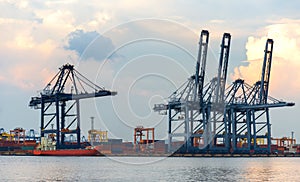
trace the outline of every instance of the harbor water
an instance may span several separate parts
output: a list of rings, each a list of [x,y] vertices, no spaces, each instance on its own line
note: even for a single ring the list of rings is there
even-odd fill
[[[23,156],[0,156],[1,166],[0,171],[1,181],[81,181],[118,181],[122,182],[137,181],[169,181],[173,182],[178,181],[300,181],[300,158],[295,157],[289,158],[202,158],[172,157],[168,158],[156,157],[45,157]]]

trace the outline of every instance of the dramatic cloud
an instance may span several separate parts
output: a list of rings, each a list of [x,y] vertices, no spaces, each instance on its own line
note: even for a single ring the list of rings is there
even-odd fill
[[[77,30],[73,32],[71,32],[68,36],[69,38],[68,43],[69,45],[65,47],[67,49],[76,51],[83,59],[84,60],[89,58],[93,58],[99,61],[103,60],[108,57],[109,57],[113,50],[114,50],[114,46],[112,42],[109,38],[102,36],[97,32],[96,31],[90,32],[85,32],[82,30]]]
[[[260,79],[262,65],[266,40],[271,37],[274,41],[273,58],[271,71],[270,90],[271,94],[282,97],[289,97],[293,96],[297,97],[300,92],[300,72],[297,70],[300,70],[300,59],[299,61],[300,53],[300,30],[300,21],[294,20],[283,19],[279,23],[275,23],[266,27],[259,33],[262,36],[258,37],[249,37],[246,45],[247,53],[247,62],[250,63],[246,66],[242,66],[235,68],[234,74],[231,75],[233,79],[240,78],[244,79],[251,84]]]
[[[270,38],[274,40],[273,57],[271,71],[269,95],[278,99],[290,102],[296,102],[295,106],[291,108],[280,108],[271,110],[272,136],[275,137],[289,136],[290,132],[293,131],[299,134],[299,125],[297,121],[299,111],[299,107],[298,103],[300,100],[299,92],[300,94],[300,71],[299,73],[300,65],[300,30],[300,20],[282,19],[278,21],[273,21],[267,26],[256,31],[253,36],[248,37],[246,45],[246,56],[247,54],[246,66],[239,66],[234,69],[234,73],[230,74],[232,79],[243,78],[248,84],[253,84],[261,78],[261,73],[265,46],[267,39]]]

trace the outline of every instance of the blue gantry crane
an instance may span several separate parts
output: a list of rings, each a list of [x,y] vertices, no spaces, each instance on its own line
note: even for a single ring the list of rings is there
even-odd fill
[[[226,147],[233,153],[271,153],[271,129],[269,109],[276,107],[293,106],[295,103],[291,103],[280,101],[268,95],[270,80],[271,67],[272,61],[273,43],[273,39],[268,39],[266,43],[261,75],[261,79],[252,85],[252,86],[246,83],[241,79],[235,80],[227,89],[227,93],[225,94],[226,102],[226,108],[224,114],[224,123],[226,123],[227,127],[225,131],[226,135]]]
[[[182,140],[186,141],[186,150],[191,149],[193,144],[193,137],[197,136],[197,132],[196,134],[195,131],[203,122],[201,111],[201,106],[203,103],[203,93],[206,63],[207,54],[209,38],[209,32],[206,30],[202,30],[200,36],[198,56],[196,66],[196,73],[193,75],[169,97],[169,100],[167,104],[155,104],[154,110],[164,114],[166,109],[168,112],[168,119],[169,123],[168,132],[168,151],[173,152],[176,148],[172,148],[172,140]]]
[[[59,69],[59,71],[52,79],[42,91],[38,97],[32,97],[29,106],[41,110],[41,137],[45,137],[45,135],[51,136],[56,143],[56,148],[81,148],[80,109],[80,100],[89,98],[109,96],[113,96],[117,94],[117,92],[107,90],[93,83],[76,70],[74,69],[74,65],[66,64]],[[66,136],[73,137],[76,135],[77,141],[75,145],[66,142]]]
[[[295,104],[280,101],[268,95],[271,69],[273,46],[273,39],[268,39],[266,44],[261,76],[261,79],[252,86],[246,83],[241,78],[236,80],[226,88],[226,83],[231,37],[230,33],[224,33],[222,38],[220,55],[217,76],[212,78],[210,82],[204,85],[207,47],[208,47],[209,34],[207,30],[203,30],[200,37],[199,50],[196,68],[196,74],[189,78],[187,82],[185,83],[169,97],[168,103],[164,104],[154,104],[154,111],[161,113],[168,113],[169,128],[168,133],[168,148],[169,152],[195,153],[271,153],[271,126],[270,122],[269,109],[275,107],[293,106]],[[183,146],[174,145],[173,138],[184,142]]]

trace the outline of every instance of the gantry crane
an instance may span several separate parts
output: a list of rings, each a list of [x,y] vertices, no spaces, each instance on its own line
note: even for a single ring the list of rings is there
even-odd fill
[[[80,100],[89,98],[109,96],[113,96],[117,94],[117,92],[107,90],[93,83],[81,74],[76,70],[75,70],[73,65],[66,64],[61,67],[59,71],[52,79],[42,91],[38,97],[32,97],[29,106],[41,110],[41,137],[45,137],[45,134],[51,134],[51,135],[56,143],[56,148],[76,148],[80,147],[81,134],[80,123]],[[66,137],[67,135],[71,137],[77,136],[77,140],[76,145],[68,145],[66,142]]]
[[[169,141],[168,146],[169,152],[173,152],[220,153],[271,153],[271,128],[269,112],[269,108],[289,106],[293,106],[294,103],[283,102],[269,96],[268,93],[270,80],[273,46],[273,39],[267,39],[261,75],[261,79],[251,86],[240,79],[235,80],[231,85],[226,88],[226,83],[229,55],[231,37],[229,33],[224,33],[221,45],[221,50],[217,76],[212,79],[208,84],[204,86],[203,81],[197,81],[205,78],[204,77],[206,60],[206,51],[200,51],[207,49],[208,39],[208,31],[202,31],[200,40],[203,40],[203,35],[207,35],[207,42],[200,41],[199,53],[196,68],[196,75],[192,76],[186,83],[171,95],[167,104],[155,104],[154,111],[160,112],[166,110],[169,116]],[[172,148],[172,137],[184,137],[184,145],[177,151]],[[200,74],[204,76],[197,76],[200,70],[202,70]],[[173,130],[174,123],[178,123]],[[262,142],[267,145],[258,145]],[[199,65],[204,65],[200,69]],[[201,59],[201,55],[205,58]]]
[[[167,104],[157,104],[154,106],[154,110],[159,112],[167,110],[168,112],[169,127],[168,128],[168,138],[169,142],[168,149],[169,153],[177,149],[172,149],[171,145],[173,138],[183,138],[186,144],[186,150],[190,149],[193,144],[192,138],[196,135],[195,130],[202,124],[201,105],[203,102],[202,97],[204,85],[205,71],[209,37],[209,32],[206,30],[202,30],[200,36],[198,56],[196,66],[196,73],[193,75],[181,86],[170,96]]]
[[[229,86],[225,95],[226,101],[226,109],[224,113],[224,122],[228,126],[225,132],[227,133],[226,142],[227,149],[234,153],[251,153],[251,151],[255,153],[271,153],[271,129],[269,109],[275,107],[293,106],[294,103],[283,102],[269,96],[268,93],[270,80],[273,46],[273,39],[268,39],[266,43],[261,75],[261,80],[252,85],[252,86],[246,83],[241,79],[236,80]],[[265,141],[266,145],[258,145],[260,141]]]
[[[222,38],[220,54],[219,61],[217,76],[212,79],[204,95],[206,97],[204,98],[205,102],[202,106],[203,113],[205,137],[205,145],[204,145],[207,149],[211,149],[218,145],[217,140],[221,139],[223,141],[225,140],[225,136],[223,131],[226,126],[223,120],[224,120],[223,116],[225,105],[224,95],[226,84],[229,56],[231,39],[231,35],[228,33],[224,33]],[[220,147],[217,148],[220,149]]]

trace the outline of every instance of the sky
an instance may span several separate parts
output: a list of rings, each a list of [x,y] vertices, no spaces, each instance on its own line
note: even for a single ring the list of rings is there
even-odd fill
[[[32,128],[38,131],[40,126],[39,116],[40,112],[27,106],[32,96],[37,96],[58,71],[59,67],[67,63],[74,64],[76,69],[96,84],[118,92],[117,96],[85,100],[81,102],[81,116],[83,135],[87,135],[87,131],[90,127],[90,117],[95,116],[95,129],[109,130],[109,137],[120,138],[129,141],[133,141],[133,130],[136,126],[155,127],[157,139],[167,139],[167,117],[159,115],[152,110],[154,104],[162,102],[195,72],[195,68],[200,30],[207,29],[210,33],[210,39],[207,63],[207,83],[216,73],[221,39],[224,32],[230,33],[232,37],[227,85],[239,78],[244,79],[247,83],[252,84],[259,80],[264,52],[265,41],[271,37],[274,41],[273,60],[269,94],[277,99],[296,103],[295,107],[271,109],[272,137],[290,136],[294,130],[296,139],[300,140],[300,124],[298,120],[300,94],[300,60],[300,14],[298,10],[300,6],[300,2],[292,0],[287,3],[283,3],[279,0],[253,1],[242,2],[237,0],[221,1],[214,0],[200,1],[193,0],[139,1],[128,0],[124,1],[101,1],[91,0],[86,2],[77,0],[48,0],[43,1],[33,0],[0,0],[0,24],[2,35],[0,39],[0,102],[0,126],[8,130],[18,127],[22,127],[28,130]]]

